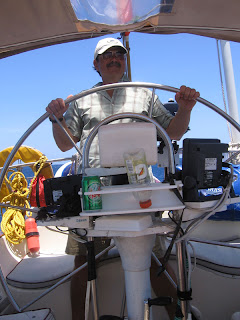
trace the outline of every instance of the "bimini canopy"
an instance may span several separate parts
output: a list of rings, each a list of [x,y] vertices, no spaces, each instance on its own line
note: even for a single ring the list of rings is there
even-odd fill
[[[235,0],[4,0],[0,2],[0,59],[11,55],[49,45],[94,37],[114,33],[130,31],[160,34],[187,33],[240,42],[240,0]]]

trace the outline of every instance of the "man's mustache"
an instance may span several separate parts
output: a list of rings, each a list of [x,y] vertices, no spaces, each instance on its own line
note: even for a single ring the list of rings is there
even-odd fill
[[[114,61],[110,62],[108,65],[107,63],[107,67],[118,66],[116,67],[121,67],[121,64],[120,63],[116,61]]]

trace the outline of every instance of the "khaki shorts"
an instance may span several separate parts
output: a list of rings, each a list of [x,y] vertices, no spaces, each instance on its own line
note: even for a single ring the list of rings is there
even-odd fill
[[[70,236],[68,236],[68,240],[66,248],[66,253],[72,255],[79,255],[86,256],[87,252],[85,244],[81,243],[74,239]],[[157,234],[155,244],[153,248],[153,251],[157,257],[159,259],[163,257],[166,251],[166,246],[164,238],[165,237],[159,236]],[[94,240],[95,255],[96,255],[102,251],[110,245],[111,239],[107,238],[103,238],[97,237]],[[103,260],[107,258],[108,253],[106,253],[102,256]]]
[[[155,246],[154,244],[153,251],[154,253],[158,259],[162,258],[165,254],[167,247],[166,249],[165,238],[166,237],[162,236],[156,235]]]
[[[72,237],[70,231],[70,236],[69,234],[65,252],[68,254],[73,255],[80,255],[85,256],[87,255],[87,251],[86,246],[85,244],[79,242]],[[105,238],[96,237],[94,240],[95,255],[96,255],[102,251],[110,245],[110,243],[111,239]],[[75,233],[74,236],[75,237],[76,237]],[[106,253],[104,256],[107,255]]]

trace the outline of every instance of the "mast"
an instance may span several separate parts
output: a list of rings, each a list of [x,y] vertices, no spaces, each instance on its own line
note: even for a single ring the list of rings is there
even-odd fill
[[[123,45],[125,46],[128,52],[127,55],[127,62],[126,75],[129,81],[132,81],[131,71],[130,54],[129,37],[130,32],[125,32],[121,34],[122,36],[123,41]]]
[[[229,115],[236,121],[239,123],[239,117],[237,99],[233,68],[231,52],[230,45],[229,41],[221,40],[220,40],[222,56],[224,71],[226,87],[227,94],[228,104]],[[240,142],[240,134],[235,128],[231,126],[232,138],[232,145],[239,144]]]

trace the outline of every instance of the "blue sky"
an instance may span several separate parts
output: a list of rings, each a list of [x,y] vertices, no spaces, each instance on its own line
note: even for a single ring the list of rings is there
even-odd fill
[[[93,54],[98,38],[96,38],[43,48],[0,60],[1,79],[0,77],[2,119],[0,130],[0,150],[15,144],[29,126],[45,112],[45,108],[52,99],[59,97],[65,98],[70,94],[76,94],[83,90],[91,87],[100,80],[99,75],[92,69]],[[223,102],[219,72],[216,40],[197,36],[183,34],[177,35],[153,35],[130,33],[132,81],[140,81],[158,83],[175,87],[179,87],[183,84],[193,87],[200,91],[201,97],[210,101],[223,109]],[[198,102],[192,113],[189,132],[184,137],[208,138],[218,138],[223,142],[229,142],[228,130],[225,120]],[[71,156],[76,150],[69,151],[64,154],[56,147],[52,136],[50,122],[46,119],[23,144],[37,148],[49,158],[57,158],[65,156]],[[238,101],[240,101],[240,43],[231,43],[232,56]],[[159,91],[157,93],[162,102],[166,102],[170,98],[174,98],[174,93]],[[119,37],[118,33],[112,37]]]

